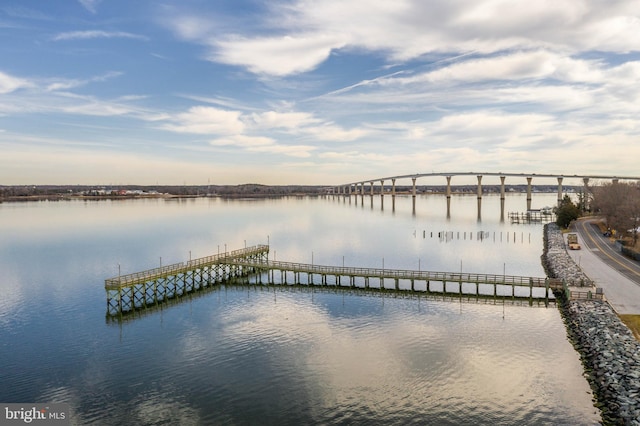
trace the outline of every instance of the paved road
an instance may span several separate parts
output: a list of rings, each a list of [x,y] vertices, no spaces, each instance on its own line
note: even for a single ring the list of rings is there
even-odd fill
[[[619,253],[609,238],[603,236],[598,227],[593,223],[598,219],[580,219],[574,226],[574,230],[579,233],[579,240],[582,246],[582,250],[569,250],[570,254],[586,275],[595,282],[598,287],[602,287],[608,301],[618,314],[635,314],[640,315],[640,262],[627,258]]]

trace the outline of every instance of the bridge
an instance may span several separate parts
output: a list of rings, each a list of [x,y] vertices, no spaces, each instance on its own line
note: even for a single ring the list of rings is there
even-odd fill
[[[592,283],[569,283],[549,278],[455,272],[443,272],[335,266],[331,266],[268,260],[269,246],[264,244],[202,258],[106,279],[105,288],[107,295],[107,318],[114,317],[159,306],[220,284],[248,284],[258,286],[288,286],[297,285],[309,288],[317,286],[328,288],[390,292],[410,294],[434,294],[497,299],[526,300],[529,304],[542,303],[546,306],[553,300],[553,291],[566,290],[567,285],[585,286]]]
[[[527,183],[527,209],[530,210],[531,204],[532,182],[534,178],[551,178],[557,180],[558,205],[563,197],[563,190],[562,183],[565,178],[581,179],[584,185],[586,191],[588,191],[588,185],[590,180],[610,180],[613,182],[617,182],[621,180],[640,181],[640,177],[628,176],[594,175],[566,175],[539,173],[530,173],[474,172],[449,172],[447,173],[421,173],[384,177],[342,184],[333,188],[334,193],[341,194],[347,196],[354,194],[365,195],[365,184],[369,184],[370,188],[369,192],[372,197],[375,193],[374,188],[376,182],[380,183],[378,192],[381,196],[385,196],[385,182],[391,181],[391,196],[395,198],[396,192],[396,181],[401,180],[411,179],[412,183],[412,196],[416,198],[416,182],[419,178],[432,177],[444,177],[446,180],[446,193],[447,199],[451,199],[451,181],[454,176],[475,176],[477,179],[477,194],[478,200],[481,200],[483,194],[482,189],[482,179],[486,176],[497,176],[500,180],[500,192],[502,201],[505,197],[505,181],[507,177],[524,178]]]

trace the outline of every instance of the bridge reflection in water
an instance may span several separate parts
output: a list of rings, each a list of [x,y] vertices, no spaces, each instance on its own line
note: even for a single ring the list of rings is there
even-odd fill
[[[526,223],[545,223],[555,221],[555,214],[551,208],[537,209],[529,209],[524,212],[510,212],[505,215],[505,198],[500,198],[500,222],[504,222],[507,216],[511,223],[525,224]],[[374,209],[374,195],[365,195],[345,196],[333,194],[333,199],[351,204],[353,197],[355,205],[364,207],[366,198],[369,198],[369,205],[370,209]],[[482,198],[477,198],[477,219],[479,223],[482,219]],[[451,219],[451,197],[447,197],[446,202],[446,218]],[[396,195],[393,195],[391,201],[391,209],[392,213],[396,213]],[[416,207],[416,197],[412,197],[412,215],[416,216],[417,212]],[[384,195],[380,199],[380,210],[385,211]],[[527,203],[530,207],[531,203],[529,199]],[[429,193],[430,196],[435,193]],[[459,195],[467,195],[463,193]]]
[[[301,286],[307,288],[317,287],[383,293],[454,296],[460,298],[491,299],[495,301],[501,299],[526,301],[530,305],[542,305],[547,306],[555,301],[553,292],[563,290],[563,281],[547,278],[505,275],[404,270],[379,268],[341,267],[277,261],[269,261],[269,245],[258,245],[252,247],[172,265],[117,277],[104,280],[107,294],[107,318],[121,318],[128,314],[160,306],[223,284],[253,285],[258,287],[275,286]]]

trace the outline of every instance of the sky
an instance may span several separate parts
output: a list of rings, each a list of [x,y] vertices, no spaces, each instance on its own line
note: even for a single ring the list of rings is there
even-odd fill
[[[0,185],[29,184],[304,184],[331,185],[389,176],[438,172],[495,172],[638,176],[640,153],[640,0],[391,0],[178,0],[3,0],[0,4]]]

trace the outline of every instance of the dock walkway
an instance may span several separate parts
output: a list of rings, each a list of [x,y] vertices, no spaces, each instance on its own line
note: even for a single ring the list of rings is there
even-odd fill
[[[547,278],[489,274],[423,271],[379,268],[343,267],[329,266],[279,261],[268,261],[256,262],[239,259],[232,259],[228,263],[241,267],[251,268],[263,271],[279,271],[283,273],[283,281],[286,277],[285,272],[296,274],[296,282],[300,282],[300,274],[306,274],[310,276],[317,275],[322,276],[322,284],[328,285],[328,277],[334,277],[338,280],[336,284],[341,285],[340,278],[348,277],[352,283],[354,278],[361,278],[366,279],[377,278],[383,280],[401,280],[449,282],[464,283],[534,287],[561,288],[561,284]]]
[[[218,284],[285,285],[317,286],[424,294],[439,294],[493,298],[504,298],[528,300],[529,304],[540,303],[547,305],[552,300],[554,291],[562,290],[567,283],[557,279],[508,275],[455,272],[439,272],[380,268],[344,267],[277,261],[269,261],[269,245],[257,245],[242,249],[111,278],[105,280],[105,289],[107,293],[107,316],[116,316],[157,306]]]

